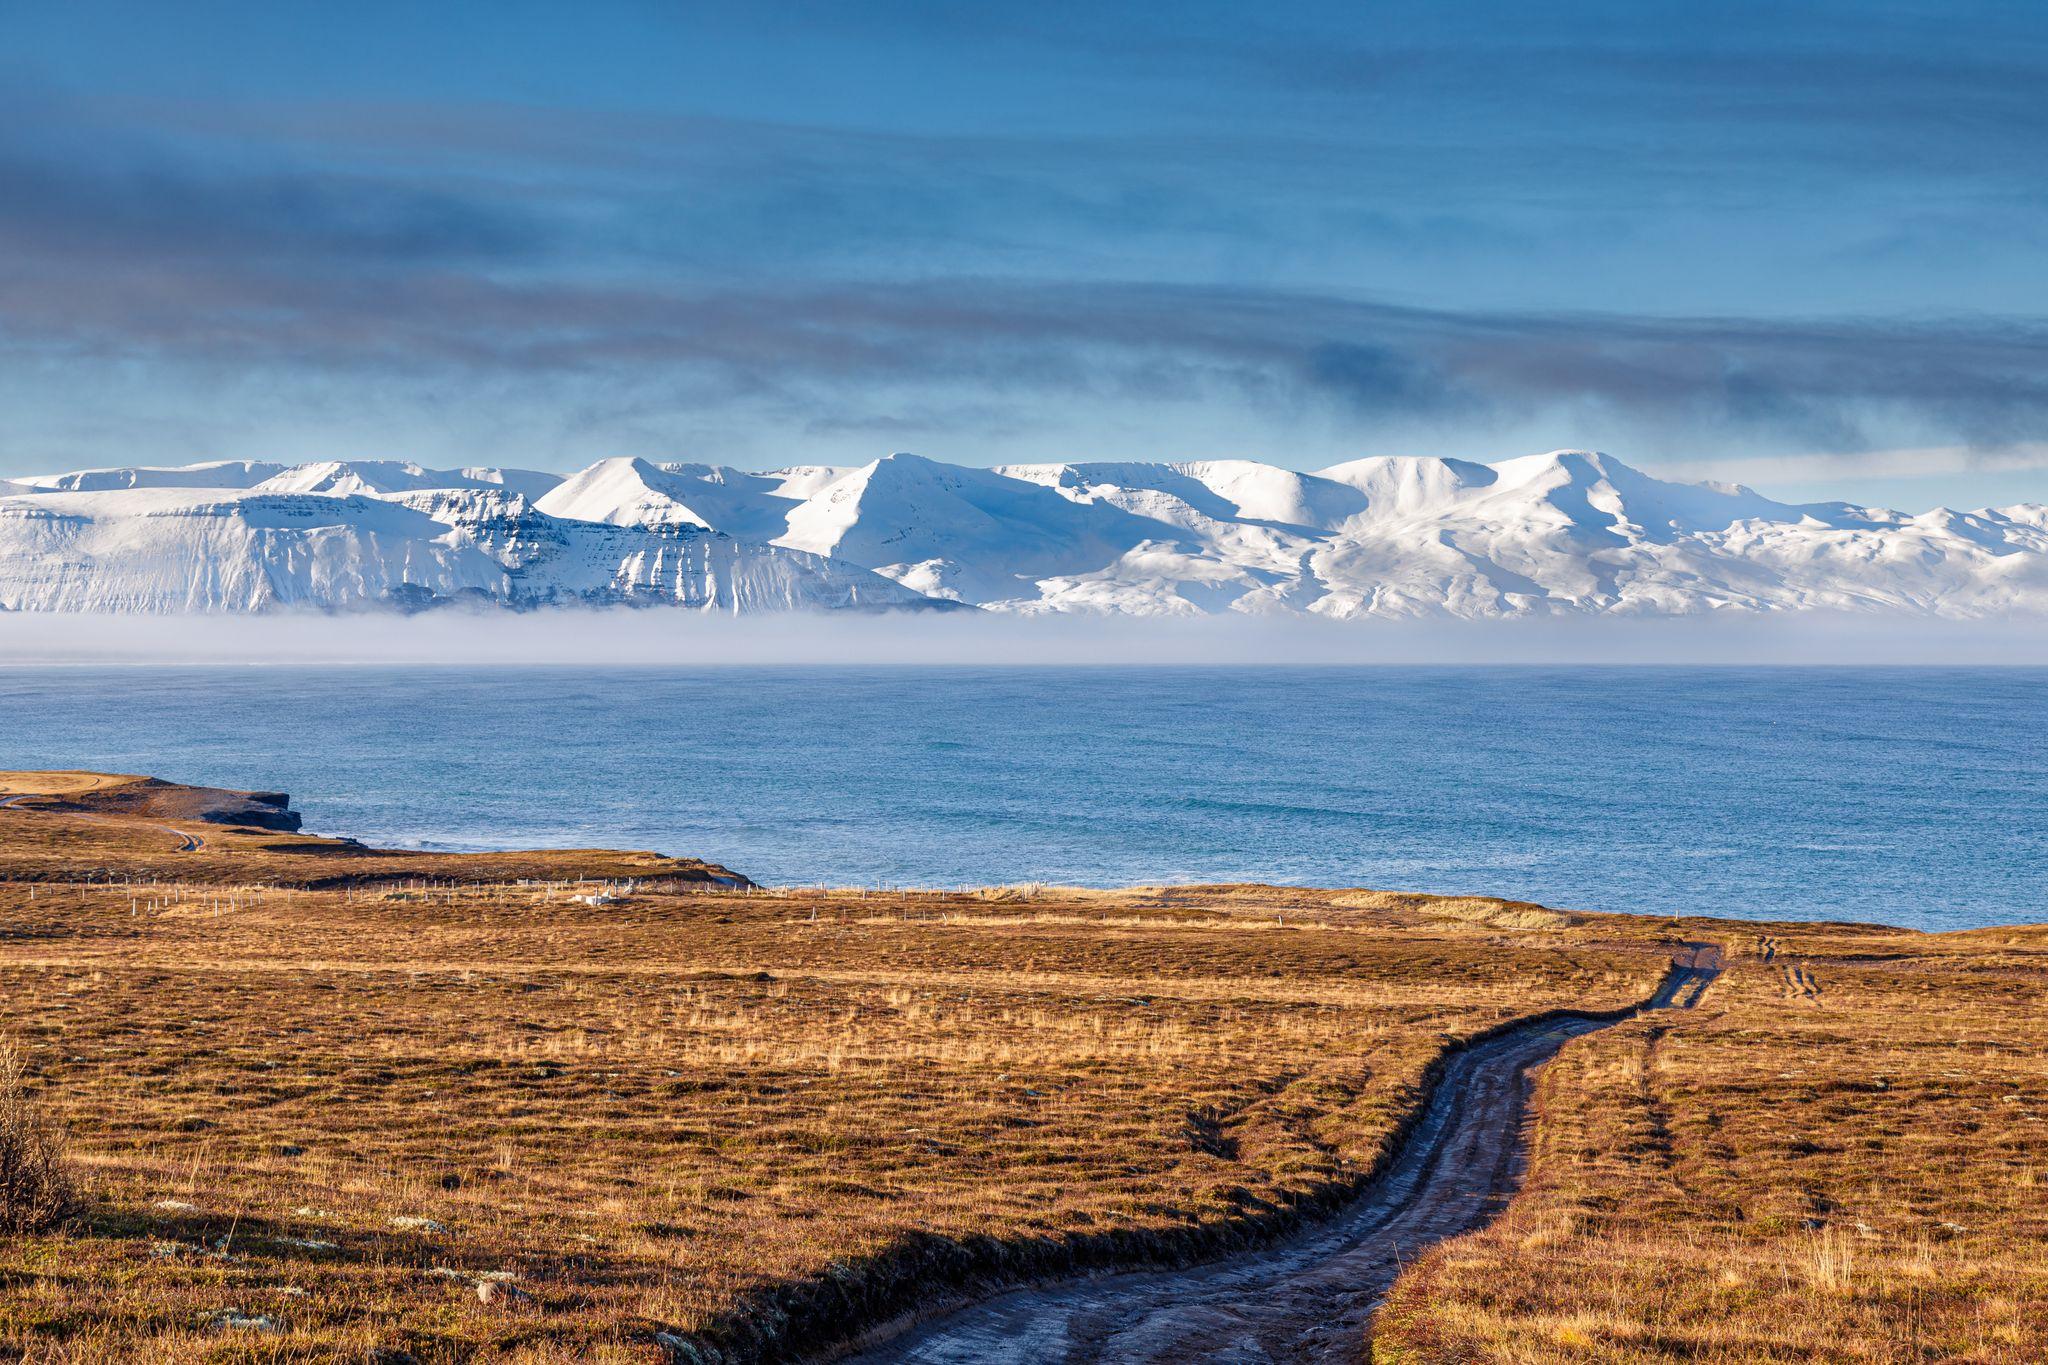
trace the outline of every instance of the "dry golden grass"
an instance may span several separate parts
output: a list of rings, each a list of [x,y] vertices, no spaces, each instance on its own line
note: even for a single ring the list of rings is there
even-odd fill
[[[2048,928],[1925,935],[1835,927],[1721,925],[1735,956],[1699,1011],[1639,1020],[1574,1043],[1542,1078],[1536,1155],[1529,1184],[1495,1227],[1437,1249],[1403,1279],[1378,1324],[1376,1359],[1394,1361],[2048,1361]]]
[[[1470,896],[1436,896],[1380,891],[1350,891],[1334,894],[1331,904],[1353,908],[1415,912],[1429,917],[1455,919],[1502,929],[1535,930],[1562,929],[1574,923],[1573,915],[1531,903]]]
[[[36,1103],[28,1085],[25,1061],[20,1051],[10,1043],[0,1042],[0,1235],[18,1236],[46,1231],[73,1209],[75,1196],[59,1140]]]
[[[991,895],[750,894],[702,889],[683,862],[614,901],[577,901],[637,855],[392,856],[304,838],[194,824],[206,847],[179,854],[162,811],[49,805],[0,811],[0,1024],[31,1056],[39,1106],[65,1132],[87,1208],[63,1227],[0,1249],[0,1353],[39,1361],[360,1360],[381,1349],[424,1360],[659,1360],[658,1332],[744,1356],[771,1356],[897,1306],[928,1285],[1242,1245],[1353,1189],[1407,1116],[1447,1040],[1548,1006],[1617,1006],[1648,995],[1666,964],[1659,933],[1527,933],[1430,914],[1425,896],[1375,909],[1319,893],[1208,887],[1111,894],[1030,887]]]
[[[139,775],[98,773],[80,770],[0,770],[0,796],[27,795],[71,796],[133,785],[147,780]]]
[[[1635,1021],[1572,1043],[1545,1074],[1532,1183],[1500,1225],[1427,1254],[1395,1290],[1374,1342],[1386,1361],[2048,1359],[2048,1228],[2040,1180],[2048,1118],[2048,931],[1956,935],[1569,914],[1488,899],[1213,886],[1103,893],[1028,886],[953,895],[710,890],[711,866],[627,852],[411,856],[203,822],[189,794],[104,790],[68,775],[46,799],[0,809],[0,1029],[28,1058],[33,1107],[64,1134],[85,1206],[57,1228],[0,1242],[0,1358],[40,1361],[660,1361],[658,1334],[736,1358],[773,1357],[899,1307],[931,1286],[1218,1250],[1260,1238],[1352,1189],[1398,1131],[1448,1040],[1546,1007],[1613,1007],[1647,995],[1676,942],[1721,942],[1730,967],[1699,1010]]]

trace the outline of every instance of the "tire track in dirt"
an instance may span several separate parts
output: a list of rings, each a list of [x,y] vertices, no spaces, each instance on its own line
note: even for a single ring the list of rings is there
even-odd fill
[[[1782,993],[1787,999],[1794,999],[1817,1007],[1820,1003],[1821,989],[1818,980],[1800,963],[1781,968],[1781,975],[1784,983]]]
[[[1531,1021],[1450,1055],[1420,1117],[1385,1170],[1345,1211],[1270,1248],[1181,1270],[1124,1272],[1029,1286],[908,1327],[843,1357],[864,1365],[906,1361],[922,1365],[1034,1365],[1038,1362],[1355,1361],[1363,1357],[1372,1313],[1404,1265],[1435,1243],[1490,1223],[1522,1180],[1535,1071],[1568,1041],[1620,1021],[1616,1018],[1569,1014]],[[1720,949],[1693,944],[1675,962],[1655,996],[1639,1011],[1693,1008],[1720,970]]]
[[[1663,1067],[1662,1050],[1670,1025],[1657,1023],[1644,1030],[1637,1097],[1643,1113],[1649,1141],[1649,1151],[1663,1177],[1682,1195],[1692,1197],[1695,1193],[1680,1171],[1677,1159],[1677,1145],[1670,1108],[1660,1096],[1656,1077]],[[1675,1008],[1690,1008],[1697,1000],[1696,993],[1691,1003],[1674,1002]]]

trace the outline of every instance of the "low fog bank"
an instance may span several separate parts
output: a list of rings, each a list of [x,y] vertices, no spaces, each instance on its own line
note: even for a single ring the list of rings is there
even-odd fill
[[[942,615],[797,614],[732,618],[673,609],[483,614],[192,616],[187,617],[0,614],[0,665],[117,664],[754,665],[1398,664],[2048,664],[2048,622],[2038,618],[1969,622],[1868,615],[1734,614],[1709,618],[1558,618],[1505,622],[1405,622],[1219,617],[1185,620],[950,613]]]

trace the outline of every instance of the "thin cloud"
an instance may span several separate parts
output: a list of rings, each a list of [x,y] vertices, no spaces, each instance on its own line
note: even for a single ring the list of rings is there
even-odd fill
[[[17,99],[0,103],[0,248],[20,271],[33,264],[39,276],[59,280],[73,270],[151,271],[179,267],[233,264],[246,272],[279,267],[316,271],[492,264],[536,258],[558,237],[539,216],[520,205],[408,183],[402,177],[304,165],[270,154],[202,155],[146,138],[101,135],[45,119],[49,107]]]

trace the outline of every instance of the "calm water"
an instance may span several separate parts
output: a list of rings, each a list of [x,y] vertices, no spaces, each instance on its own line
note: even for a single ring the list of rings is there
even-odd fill
[[[1576,907],[1799,918],[1859,918],[1936,928],[2048,919],[2048,670],[1340,669],[688,669],[0,669],[0,767],[81,767],[145,772],[202,784],[289,789],[312,828],[398,845],[463,848],[609,844],[707,856],[768,882],[937,885],[1037,880],[1103,885],[1178,880],[1247,880],[1493,893]]]

